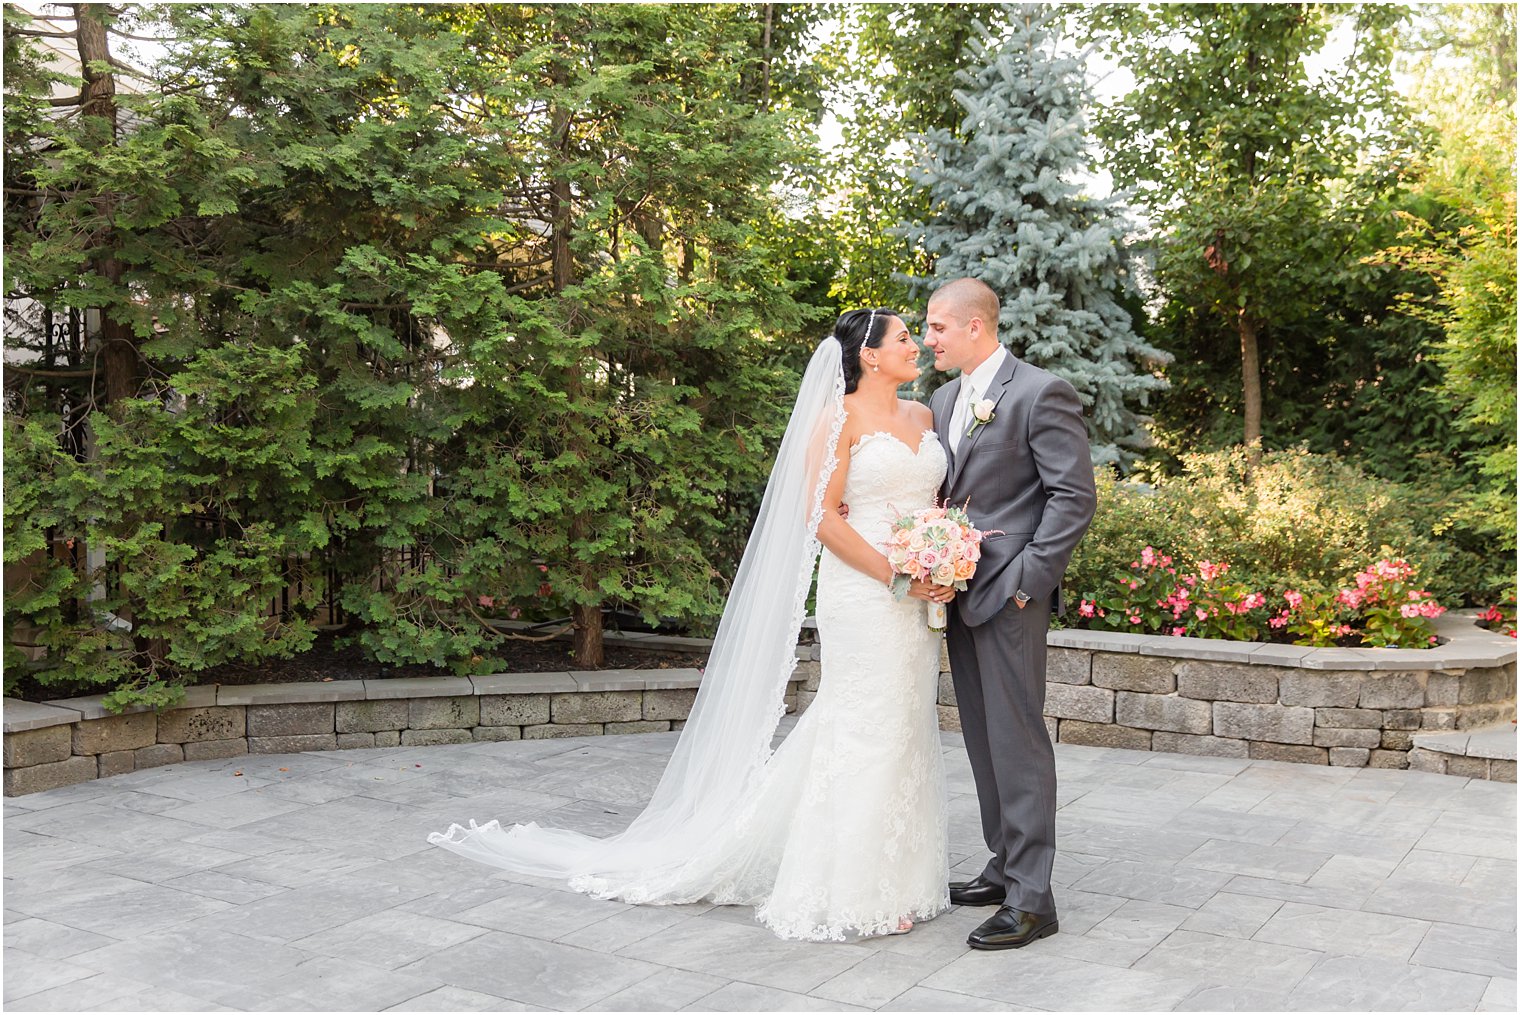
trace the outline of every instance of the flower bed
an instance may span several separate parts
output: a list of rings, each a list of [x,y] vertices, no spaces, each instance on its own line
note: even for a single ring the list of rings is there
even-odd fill
[[[1191,570],[1177,567],[1172,556],[1146,545],[1127,570],[1112,576],[1105,589],[1084,592],[1077,612],[1083,626],[1091,629],[1316,646],[1362,645],[1395,648],[1418,648],[1439,643],[1431,622],[1447,611],[1416,581],[1417,569],[1404,559],[1389,555],[1365,567],[1339,588],[1259,588],[1230,578],[1230,563],[1199,560]]]

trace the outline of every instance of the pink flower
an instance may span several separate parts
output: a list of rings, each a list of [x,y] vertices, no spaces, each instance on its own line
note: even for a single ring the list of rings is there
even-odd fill
[[[1196,608],[1195,613],[1198,620],[1202,621],[1207,619],[1209,615],[1208,611],[1202,608]]]
[[[1413,603],[1406,603],[1400,606],[1399,611],[1401,615],[1406,618],[1412,618],[1420,615],[1420,610],[1419,606]]]
[[[487,595],[479,595],[477,601],[479,606],[487,608],[494,607],[495,603],[494,597]]]
[[[1149,567],[1153,567],[1157,560],[1154,548],[1150,546],[1145,546],[1141,553],[1140,562]]]
[[[1083,599],[1079,607],[1079,616],[1090,618],[1095,615],[1095,604],[1087,600]]]
[[[1198,564],[1200,574],[1205,581],[1212,580],[1225,574],[1229,569],[1229,565],[1225,562],[1220,562],[1216,564],[1206,560],[1201,560]]]
[[[518,619],[521,615],[521,608],[513,607],[509,609],[508,614],[510,619]]]
[[[1438,637],[1433,635],[1429,637],[1429,644],[1434,645],[1438,643]]]
[[[1285,599],[1291,609],[1296,610],[1301,607],[1303,600],[1302,594],[1293,590],[1289,590],[1284,593]]]
[[[547,573],[548,569],[546,565],[541,564],[537,566],[541,573]]]
[[[1141,623],[1141,618],[1137,615],[1132,614],[1129,618],[1131,623],[1137,625]]]
[[[1178,637],[1184,636],[1186,632],[1186,628],[1178,626],[1172,628],[1172,635]]]

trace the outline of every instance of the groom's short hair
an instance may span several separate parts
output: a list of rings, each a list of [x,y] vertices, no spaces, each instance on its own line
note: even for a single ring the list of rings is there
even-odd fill
[[[997,336],[1000,307],[1000,302],[994,290],[980,279],[964,277],[952,281],[934,291],[930,297],[929,303],[944,305],[955,318],[963,324],[974,318],[980,318],[993,337]]]

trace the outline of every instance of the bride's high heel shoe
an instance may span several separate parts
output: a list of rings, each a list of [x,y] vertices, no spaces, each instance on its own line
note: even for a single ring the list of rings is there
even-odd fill
[[[900,918],[898,927],[894,930],[888,931],[885,936],[897,936],[909,933],[914,927],[912,920],[907,917]]]

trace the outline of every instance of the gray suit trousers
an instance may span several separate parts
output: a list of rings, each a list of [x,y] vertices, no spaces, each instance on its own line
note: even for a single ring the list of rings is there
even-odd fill
[[[965,743],[975,781],[985,842],[993,854],[982,876],[1007,888],[1006,904],[1030,913],[1049,914],[1057,911],[1049,883],[1055,854],[1056,775],[1053,749],[1043,718],[1046,682],[1046,636],[1054,598],[1033,600],[1021,610],[1011,602],[984,624],[966,627],[953,603],[948,615],[947,646]],[[988,730],[998,731],[995,739],[989,737]]]

